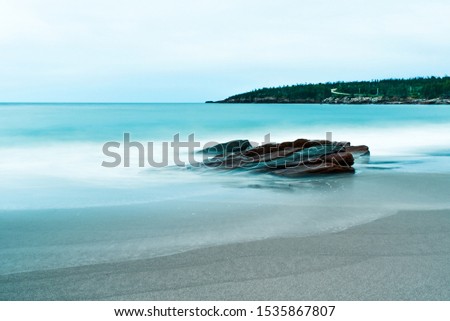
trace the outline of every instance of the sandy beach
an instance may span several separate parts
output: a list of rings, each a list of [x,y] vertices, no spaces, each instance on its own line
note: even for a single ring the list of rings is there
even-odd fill
[[[158,258],[12,274],[0,276],[0,300],[7,300],[450,300],[450,210],[430,211],[405,211],[339,232],[303,237],[272,239],[212,247]]]

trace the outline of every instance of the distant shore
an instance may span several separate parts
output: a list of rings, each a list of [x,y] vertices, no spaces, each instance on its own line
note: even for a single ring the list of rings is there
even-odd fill
[[[388,79],[367,81],[333,82],[310,84],[304,84],[256,89],[252,91],[231,96],[223,100],[215,101],[215,103],[269,103],[318,104],[414,104],[433,105],[450,104],[450,77],[447,76],[443,77],[419,77],[407,79]],[[207,101],[207,103],[214,103],[213,101]]]
[[[350,104],[354,105],[371,104],[401,105],[450,105],[450,99],[437,98],[431,99],[416,99],[412,98],[398,99],[391,99],[380,97],[349,97],[330,97],[320,101],[312,99],[280,99],[273,97],[269,97],[249,99],[244,98],[242,99],[229,99],[218,101],[206,101],[206,103],[249,103],[258,104],[256,103],[265,104],[337,104]]]

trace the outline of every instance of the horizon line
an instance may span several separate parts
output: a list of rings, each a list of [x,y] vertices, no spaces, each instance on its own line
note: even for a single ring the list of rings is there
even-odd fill
[[[121,101],[115,102],[101,101],[95,102],[97,101],[81,101],[75,102],[53,101],[47,101],[43,102],[37,101],[11,101],[9,102],[0,102],[0,104],[178,104],[176,103],[185,104],[190,104],[205,103],[205,101],[201,102],[188,102],[190,101],[184,102],[141,102]]]

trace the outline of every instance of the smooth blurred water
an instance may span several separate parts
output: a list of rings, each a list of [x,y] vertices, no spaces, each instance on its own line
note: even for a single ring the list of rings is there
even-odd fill
[[[450,154],[450,106],[384,106],[366,105],[360,106],[294,105],[150,104],[0,104],[0,209],[67,208],[147,202],[171,197],[176,187],[191,181],[200,181],[199,176],[180,171],[155,170],[147,164],[146,168],[138,168],[136,159],[130,168],[104,168],[101,161],[112,161],[102,153],[103,143],[110,141],[123,142],[123,133],[130,133],[131,139],[142,143],[155,142],[155,160],[161,160],[161,141],[171,142],[178,132],[182,141],[186,141],[191,133],[203,144],[209,141],[224,141],[245,138],[262,144],[265,135],[270,133],[272,141],[292,140],[300,137],[324,139],[327,132],[332,132],[334,140],[369,145],[374,159],[402,157],[392,169],[410,171],[449,171],[448,162],[440,162]],[[143,189],[152,189],[151,198]],[[169,150],[169,161],[173,164],[173,156]],[[366,169],[385,167],[378,165]],[[136,150],[131,157],[137,158]],[[196,193],[190,190],[183,192]]]
[[[180,104],[0,104],[0,239],[1,273],[44,269],[163,255],[205,246],[272,237],[303,235],[339,230],[392,214],[401,209],[422,209],[449,208],[450,168],[450,106],[392,106],[264,105]],[[171,142],[177,133],[184,142],[191,133],[203,144],[209,141],[223,142],[235,139],[246,139],[261,143],[269,132],[272,141],[278,142],[300,138],[325,139],[327,132],[331,132],[334,140],[369,145],[372,156],[369,164],[356,164],[356,174],[293,179],[276,178],[270,175],[196,170],[173,166],[164,168],[138,167],[134,151],[132,167],[104,168],[101,161],[110,161],[102,152],[103,143],[110,141],[123,142],[123,133],[130,133],[131,139],[142,143],[155,142],[156,159],[161,156],[160,142]]]
[[[138,139],[158,141],[172,139],[174,134],[179,133],[183,136],[194,133],[203,139],[234,138],[240,135],[256,135],[254,139],[262,139],[261,134],[271,133],[276,138],[281,138],[283,133],[292,137],[319,134],[323,136],[325,132],[340,129],[374,130],[388,128],[418,127],[417,134],[428,134],[419,130],[424,126],[444,126],[450,123],[449,106],[361,105],[336,105],[248,104],[86,104],[0,104],[0,145],[26,145],[69,142],[98,142],[121,139],[123,132],[128,132]],[[317,131],[311,133],[311,128]]]

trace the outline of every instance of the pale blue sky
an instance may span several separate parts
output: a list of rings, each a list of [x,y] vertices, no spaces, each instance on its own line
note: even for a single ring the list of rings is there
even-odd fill
[[[0,0],[0,101],[20,101],[195,102],[225,98],[231,95],[261,87],[310,82],[346,80],[366,80],[390,77],[406,77],[450,74],[450,0],[382,0],[372,1],[350,0],[225,0],[120,0]]]

